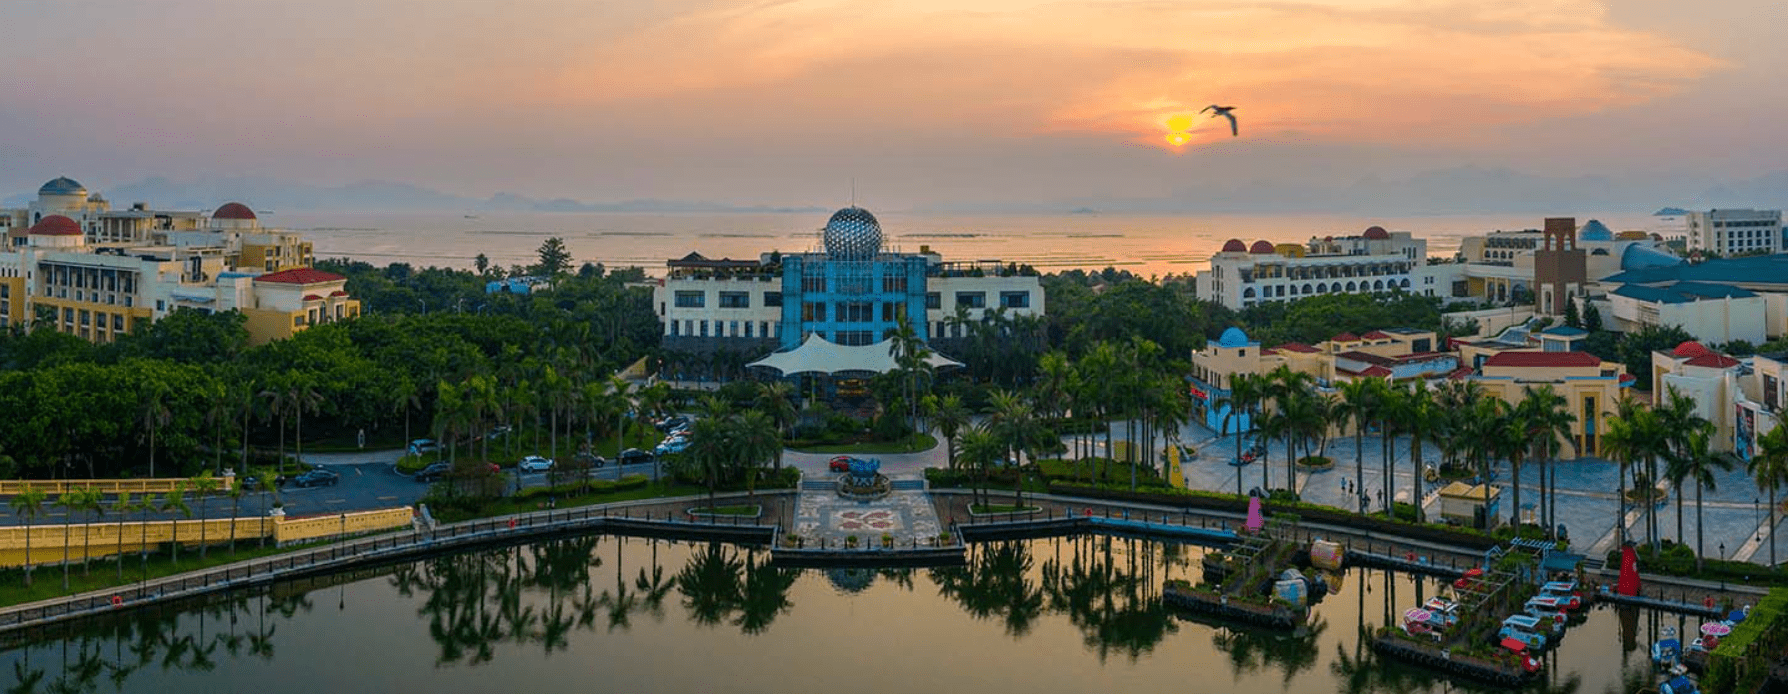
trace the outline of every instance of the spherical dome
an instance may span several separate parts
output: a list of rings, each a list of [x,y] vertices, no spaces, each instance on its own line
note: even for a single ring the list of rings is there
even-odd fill
[[[1691,358],[1708,355],[1712,353],[1707,348],[1700,343],[1695,341],[1686,341],[1679,344],[1673,351],[1673,355],[1678,358]]]
[[[1275,252],[1275,246],[1271,242],[1264,240],[1258,240],[1250,247],[1249,252],[1253,254],[1271,254]]]
[[[1599,221],[1591,219],[1579,230],[1579,239],[1583,241],[1593,241],[1604,242],[1613,240],[1614,234],[1608,227]]]
[[[853,206],[838,210],[830,218],[824,228],[822,237],[826,253],[836,260],[870,260],[880,251],[882,240],[882,231],[876,218],[867,210]]]
[[[65,177],[59,177],[45,183],[39,190],[39,196],[56,195],[86,195],[87,191],[83,185],[72,179]]]
[[[50,215],[44,217],[36,224],[29,228],[28,233],[33,235],[76,236],[83,235],[80,226],[74,220],[62,215]]]
[[[1248,337],[1239,327],[1229,327],[1220,336],[1218,343],[1220,347],[1229,348],[1247,347],[1250,341]]]
[[[212,219],[251,220],[257,219],[256,215],[248,206],[235,202],[230,202],[220,207],[212,213]]]
[[[1623,271],[1640,270],[1654,268],[1671,267],[1682,263],[1683,259],[1665,251],[1638,243],[1631,243],[1622,251],[1620,265]]]
[[[1222,248],[1222,252],[1228,253],[1232,252],[1241,253],[1247,252],[1248,248],[1246,243],[1239,239],[1231,239],[1226,242]]]
[[[1382,226],[1372,226],[1365,230],[1362,235],[1366,240],[1388,240],[1390,237],[1388,232]]]

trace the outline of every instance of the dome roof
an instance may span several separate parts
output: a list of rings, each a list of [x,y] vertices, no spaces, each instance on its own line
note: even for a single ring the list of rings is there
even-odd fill
[[[823,230],[822,239],[827,254],[836,260],[870,260],[881,250],[882,233],[878,220],[867,210],[853,206],[838,210],[829,219]]]
[[[1228,253],[1231,252],[1244,253],[1248,251],[1247,244],[1239,239],[1231,239],[1226,242],[1222,248],[1222,252]]]
[[[1631,243],[1624,249],[1621,256],[1620,265],[1621,270],[1625,271],[1676,266],[1684,261],[1681,258],[1658,249],[1646,246],[1640,243]]]
[[[1583,241],[1613,241],[1613,232],[1600,221],[1592,219],[1587,222],[1579,231],[1579,239]]]
[[[1364,239],[1373,240],[1388,240],[1390,237],[1388,232],[1382,226],[1372,226],[1365,230],[1362,235]]]
[[[1707,355],[1713,353],[1700,343],[1695,341],[1686,341],[1679,344],[1673,351],[1673,356],[1680,358],[1693,358]]]
[[[1250,341],[1247,335],[1239,327],[1229,327],[1221,335],[1218,341],[1218,346],[1226,348],[1234,348],[1245,347],[1249,345]]]
[[[1271,242],[1264,240],[1258,240],[1250,247],[1249,252],[1253,254],[1271,254],[1275,252],[1275,246]]]
[[[50,195],[84,195],[88,192],[84,186],[77,181],[66,177],[59,177],[43,184],[38,191],[39,196]]]
[[[236,202],[230,202],[220,207],[211,214],[213,219],[244,220],[257,220],[256,214],[247,206]]]
[[[78,236],[84,234],[78,224],[68,217],[60,215],[50,215],[44,217],[36,224],[29,228],[28,233],[34,235]]]

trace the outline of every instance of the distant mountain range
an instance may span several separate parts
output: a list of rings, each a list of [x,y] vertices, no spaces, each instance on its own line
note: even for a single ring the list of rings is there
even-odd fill
[[[131,183],[99,189],[115,207],[124,207],[140,200],[160,209],[207,210],[229,201],[242,201],[257,209],[314,211],[447,212],[504,211],[531,212],[710,212],[714,213],[821,212],[830,210],[814,207],[739,206],[713,202],[649,199],[594,203],[564,198],[538,199],[514,193],[500,193],[484,199],[471,198],[404,183],[374,180],[361,181],[338,186],[320,186],[264,177],[209,178],[182,182],[158,176]],[[7,206],[22,205],[35,198],[35,190],[0,198]]]
[[[1604,175],[1547,177],[1502,168],[1466,166],[1416,173],[1391,180],[1367,174],[1350,180],[1320,179],[1316,181],[1240,180],[1187,181],[1181,190],[1162,197],[1080,197],[1065,199],[977,199],[948,201],[914,207],[913,212],[1062,214],[1339,213],[1390,215],[1604,212],[1655,209],[1662,203],[1672,205],[1665,210],[1725,207],[1788,207],[1788,170],[1747,179],[1719,181],[1683,176]],[[824,213],[831,209],[814,206],[737,205],[705,201],[637,199],[614,202],[589,202],[566,198],[542,199],[505,191],[481,200],[399,182],[368,180],[330,187],[264,177],[220,177],[181,182],[158,176],[123,185],[99,188],[118,208],[142,200],[157,208],[205,210],[227,201],[243,201],[258,209],[287,211],[574,212],[665,213]],[[10,206],[33,200],[34,190],[0,199]]]

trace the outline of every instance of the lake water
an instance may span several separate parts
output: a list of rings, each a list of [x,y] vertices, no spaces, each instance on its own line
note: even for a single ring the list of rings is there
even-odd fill
[[[591,536],[445,557],[129,613],[36,634],[28,646],[10,642],[0,657],[0,679],[30,686],[16,691],[135,692],[436,692],[447,694],[594,692],[1006,692],[1087,694],[1109,692],[1415,692],[1478,691],[1419,668],[1379,661],[1356,635],[1415,602],[1437,588],[1433,581],[1366,570],[1350,570],[1338,591],[1316,606],[1308,633],[1292,636],[1201,621],[1164,606],[1158,594],[1165,578],[1197,579],[1200,548],[1126,539],[1068,538],[974,546],[967,569],[793,571],[768,565],[766,552],[725,546]],[[1629,681],[1647,671],[1643,652],[1662,623],[1684,627],[1678,617],[1599,607],[1547,657],[1547,680],[1532,690],[1591,693],[1632,691]]]
[[[493,213],[471,216],[448,214],[275,213],[264,223],[303,231],[312,239],[317,257],[348,256],[381,265],[394,262],[467,268],[481,251],[500,266],[535,263],[535,250],[548,236],[561,236],[576,259],[613,267],[640,266],[661,274],[665,260],[697,251],[708,257],[756,258],[769,250],[804,251],[817,246],[817,233],[829,215],[822,213],[701,214]],[[996,259],[1030,264],[1044,271],[1115,266],[1147,276],[1195,273],[1230,238],[1300,243],[1316,236],[1356,234],[1375,224],[1428,239],[1430,255],[1451,256],[1462,237],[1496,230],[1538,228],[1543,222],[1539,215],[1374,218],[1335,216],[1139,216],[1092,214],[1039,216],[995,215],[959,216],[890,213],[879,215],[887,244],[909,252],[928,246],[950,260]],[[1642,215],[1600,215],[1601,220],[1615,230],[1644,229],[1648,218]],[[1579,215],[1580,224],[1596,215]]]

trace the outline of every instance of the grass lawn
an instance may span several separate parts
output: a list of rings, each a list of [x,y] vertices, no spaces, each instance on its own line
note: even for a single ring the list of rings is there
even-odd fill
[[[929,450],[938,444],[937,439],[930,434],[920,432],[913,434],[903,441],[881,442],[871,442],[831,445],[822,445],[793,449],[799,452],[825,454],[894,454],[919,452]]]
[[[0,573],[0,606],[7,606],[137,583],[143,576],[143,566],[139,553],[131,552],[124,557],[124,581],[119,581],[116,561],[112,558],[100,558],[91,562],[90,573],[84,575],[79,564],[70,565],[70,589],[65,591],[62,587],[62,571],[60,566],[39,566],[33,573],[33,585],[28,589],[24,586],[23,569],[13,568]],[[231,554],[225,545],[211,547],[206,558],[201,560],[198,548],[182,548],[179,562],[173,562],[167,554],[157,552],[150,555],[148,565],[148,578],[153,579],[288,552],[300,551],[329,543],[324,541],[276,547],[271,541],[262,549],[255,540],[238,540],[236,553]]]
[[[755,505],[731,505],[733,506],[705,507],[691,508],[688,513],[700,515],[735,516],[755,517],[761,514],[761,506]]]
[[[1040,511],[1042,507],[1034,506],[998,505],[999,504],[987,505],[975,504],[970,506],[971,513],[982,514],[1021,513],[1035,512]]]

